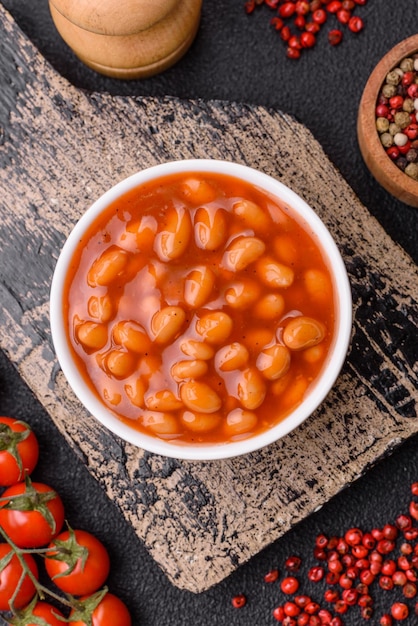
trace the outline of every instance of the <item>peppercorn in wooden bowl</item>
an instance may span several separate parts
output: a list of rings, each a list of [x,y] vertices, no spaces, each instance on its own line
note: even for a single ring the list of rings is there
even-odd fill
[[[418,208],[418,36],[416,35],[401,42],[389,51],[377,65],[368,79],[360,102],[357,123],[357,132],[360,151],[367,166],[374,177],[388,192],[406,204]]]
[[[114,433],[140,447],[167,456],[201,460],[225,458],[249,452],[272,443],[295,428],[313,413],[333,386],[346,355],[351,333],[351,293],[344,264],[334,240],[318,216],[301,198],[275,179],[245,166],[216,160],[187,160],[159,165],[142,171],[116,185],[86,211],[69,236],[58,260],[51,288],[51,329],[57,356],[68,382],[89,412]]]

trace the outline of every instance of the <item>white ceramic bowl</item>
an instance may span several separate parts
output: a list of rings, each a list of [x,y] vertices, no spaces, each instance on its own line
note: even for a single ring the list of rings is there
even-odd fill
[[[50,298],[50,316],[52,336],[57,357],[66,379],[81,402],[94,417],[113,433],[125,440],[148,451],[170,457],[195,460],[209,460],[233,457],[251,452],[273,443],[293,430],[309,417],[323,401],[334,384],[346,357],[351,334],[352,314],[351,292],[346,270],[337,246],[324,224],[313,210],[296,194],[284,185],[266,174],[245,166],[229,162],[213,160],[185,160],[177,162],[169,162],[143,170],[118,183],[97,200],[83,215],[68,237],[57,262],[52,282]],[[215,172],[242,179],[266,191],[291,207],[314,235],[328,262],[334,283],[336,318],[334,338],[327,360],[318,379],[295,410],[275,426],[266,431],[248,438],[221,444],[178,444],[140,432],[121,421],[99,400],[82,378],[73,359],[67,336],[63,310],[63,288],[68,268],[81,236],[106,207],[126,192],[148,181],[179,172]]]

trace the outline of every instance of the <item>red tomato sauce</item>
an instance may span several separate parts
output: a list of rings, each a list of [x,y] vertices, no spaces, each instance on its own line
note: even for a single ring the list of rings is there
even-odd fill
[[[249,437],[274,426],[300,403],[324,366],[334,332],[335,312],[333,285],[326,259],[313,235],[297,220],[290,207],[247,183],[225,175],[194,173],[174,175],[144,184],[111,204],[96,220],[79,243],[65,284],[64,311],[68,324],[68,339],[81,375],[109,410],[135,429],[172,441],[194,443],[224,442]]]

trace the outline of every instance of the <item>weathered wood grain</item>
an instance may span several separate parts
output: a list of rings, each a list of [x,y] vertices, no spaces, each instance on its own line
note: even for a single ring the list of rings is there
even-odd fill
[[[86,466],[118,506],[174,585],[197,592],[212,586],[342,489],[400,442],[418,431],[417,407],[418,379],[418,270],[404,252],[388,238],[335,169],[309,131],[286,114],[254,106],[222,102],[182,101],[177,99],[121,98],[85,93],[70,86],[50,68],[0,7],[0,54],[3,60],[0,71],[0,189],[1,246],[0,269],[0,347],[6,352]],[[220,462],[184,462],[162,458],[137,449],[106,432],[80,407],[58,368],[51,343],[48,312],[49,288],[54,265],[65,237],[88,205],[112,184],[139,169],[163,161],[190,157],[226,158],[261,169],[289,185],[310,203],[329,227],[342,251],[350,276],[354,302],[354,322],[351,351],[337,384],[319,410],[292,434],[276,444],[251,455]]]

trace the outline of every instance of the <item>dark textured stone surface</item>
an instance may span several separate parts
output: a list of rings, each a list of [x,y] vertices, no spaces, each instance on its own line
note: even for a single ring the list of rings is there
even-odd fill
[[[385,23],[385,11],[391,9],[391,23],[397,26],[383,37],[378,29],[346,42],[353,55],[349,62],[342,64],[343,52],[317,49],[297,66],[285,60],[277,40],[264,38],[267,19],[250,22],[232,5],[221,9],[213,2],[204,12],[202,30],[190,57],[164,76],[139,84],[124,85],[98,78],[75,61],[62,46],[50,29],[45,4],[40,2],[35,13],[22,3],[9,0],[2,3],[11,6],[53,62],[79,86],[134,95],[167,95],[212,98],[217,96],[268,105],[294,114],[310,128],[369,209],[416,260],[416,212],[391,199],[377,186],[364,169],[356,151],[354,131],[357,93],[376,59],[392,44],[411,33],[405,31],[405,23],[413,29],[413,21],[405,18],[405,11],[413,13],[415,6],[401,8],[402,15],[394,16],[392,6],[380,7],[370,2],[367,9],[369,21]],[[169,585],[133,535],[125,530],[125,522],[98,490],[81,465],[75,474],[103,510],[109,511],[105,517],[92,519],[87,510],[85,525],[94,526],[112,545],[117,564],[112,582],[125,596],[134,612],[134,624],[267,624],[272,622],[270,612],[278,597],[277,591],[262,584],[262,575],[270,566],[282,564],[284,556],[290,551],[308,553],[316,530],[342,531],[348,523],[365,526],[377,525],[403,508],[408,498],[408,480],[416,479],[416,441],[415,437],[391,459],[380,464],[352,488],[339,496],[321,511],[298,526],[215,588],[197,597],[175,589]],[[370,272],[358,259],[357,233],[344,249],[346,259],[357,256],[350,268],[359,284],[367,276],[371,288],[354,288],[361,324],[377,309],[380,322],[373,334],[379,343],[384,337],[385,350],[395,370],[401,365],[395,346],[402,345],[402,363],[416,371],[416,347],[414,327],[409,321],[416,307],[383,285],[379,273]],[[413,405],[404,399],[400,384],[392,385],[393,368],[387,367],[380,378],[371,381],[396,414],[413,416]],[[146,454],[136,470],[145,482],[141,498],[149,507],[156,497],[151,475],[158,469],[160,479],[176,476],[177,462],[152,463],[153,459]],[[14,111],[16,97],[30,81],[28,74],[22,84],[19,74],[2,73],[1,80],[6,108]],[[367,381],[375,374],[374,360],[363,359],[369,340],[359,333],[352,349],[359,354],[353,358]],[[190,511],[208,498],[201,484],[187,478],[188,494],[183,498]],[[61,114],[77,125],[77,107],[59,91],[52,100]],[[245,590],[251,602],[245,611],[233,612],[229,605],[229,594]],[[195,103],[190,119],[211,120],[215,110],[202,103]],[[45,310],[41,307],[24,328],[33,340],[33,321],[40,330],[45,326]],[[267,132],[262,126],[254,128],[253,107],[244,107],[249,136]],[[27,350],[26,334],[11,337],[17,350],[12,359],[20,360]],[[22,314],[16,307],[16,293],[2,292],[2,303],[13,313]],[[240,562],[240,546],[233,540],[226,554],[234,566]],[[277,50],[277,65],[265,65],[260,73],[254,70],[256,60],[264,64],[272,49]],[[54,441],[60,442],[59,447],[68,451],[57,432],[53,429],[41,409],[37,407],[43,424],[47,424]],[[99,115],[106,114],[106,98],[92,97],[89,101]],[[117,558],[119,552],[138,555],[132,570]],[[90,456],[76,449],[84,463],[94,465],[101,450]],[[156,115],[151,102],[139,100],[143,115]],[[71,501],[69,474],[63,471],[59,479]],[[112,454],[120,464],[125,460],[122,449],[115,441]],[[288,154],[279,141],[273,157],[286,161]],[[30,404],[24,391],[16,408],[24,412]],[[149,157],[157,159],[164,153],[164,146],[157,143]],[[339,481],[343,464],[336,459],[331,471]],[[29,289],[37,277],[35,272],[24,278],[23,285]],[[308,480],[312,489],[321,479],[320,471],[325,466],[318,463],[319,475]],[[402,277],[402,282],[409,279],[412,292],[416,289],[415,273]],[[366,420],[361,436],[373,447]],[[289,488],[284,495],[289,501],[302,494]],[[234,72],[234,63],[225,65],[225,56],[240,64],[240,74]],[[127,535],[129,551],[114,538]],[[23,63],[34,56],[30,46],[26,46]],[[3,42],[6,53],[0,71],[7,67],[8,41]],[[59,244],[69,224],[59,224]],[[5,382],[5,406],[13,394]],[[200,142],[188,139],[187,150],[193,150]],[[375,299],[373,282],[385,295]],[[298,167],[306,165],[303,159],[295,163],[295,182]],[[348,617],[345,624],[358,624],[356,617]],[[356,411],[343,425],[349,428]],[[25,180],[34,190],[38,181]],[[195,62],[204,72],[192,72]],[[384,452],[400,442],[396,437]],[[14,381],[8,369],[4,380]],[[315,459],[316,449],[309,447],[309,454]],[[1,325],[5,336],[12,327]],[[172,123],[175,119],[171,113],[164,121]],[[361,62],[366,49],[368,54],[366,63]],[[383,257],[388,251],[386,245],[380,252]],[[391,313],[391,321],[385,323],[387,313]],[[3,342],[10,346],[10,338],[4,337]],[[7,136],[8,115],[3,134]],[[32,94],[30,87],[25,95],[30,98]],[[154,134],[158,124],[148,130]],[[386,268],[390,274],[390,257]],[[89,202],[88,191],[83,200]],[[321,487],[321,497],[327,499]],[[374,463],[379,455],[372,455]]]
[[[292,117],[263,107],[228,102],[144,97],[129,98],[83,92],[67,84],[36,54],[5,15],[2,24],[7,50],[17,50],[4,65],[9,76],[15,71],[28,80],[14,84],[14,98],[0,99],[1,109],[8,111],[7,136],[0,153],[4,191],[1,204],[3,260],[1,324],[9,330],[0,343],[74,448],[83,455],[90,472],[99,480],[174,583],[189,590],[202,591],[214,585],[353,480],[377,458],[417,431],[416,406],[418,380],[405,336],[416,334],[418,318],[417,301],[418,280],[415,265],[386,235],[331,164],[310,132]],[[169,461],[141,451],[111,435],[80,407],[57,366],[49,331],[49,290],[55,261],[66,235],[88,205],[106,189],[139,168],[169,159],[209,157],[239,161],[273,175],[302,196],[325,222],[343,252],[353,291],[354,319],[351,353],[334,389],[311,418],[284,439],[249,456],[222,462],[194,463]],[[147,473],[138,489],[138,469],[147,464]],[[393,333],[400,326],[404,335]],[[304,145],[303,153],[293,146]],[[309,480],[319,471],[316,482]]]

